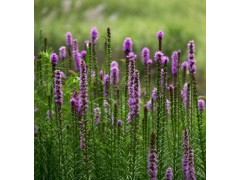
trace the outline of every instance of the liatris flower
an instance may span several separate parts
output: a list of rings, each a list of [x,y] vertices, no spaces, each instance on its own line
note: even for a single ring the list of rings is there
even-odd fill
[[[157,51],[154,56],[154,61],[155,59],[156,63],[160,64],[162,62],[162,58],[164,55],[161,51]]]
[[[73,56],[76,68],[77,71],[80,71],[81,65],[82,61],[81,63],[82,60],[80,56],[81,56],[79,52],[77,51],[73,51]]]
[[[128,59],[132,59],[136,60],[137,56],[137,55],[132,52],[130,52],[127,56]]]
[[[80,77],[80,84],[79,89],[80,87],[80,95],[79,93],[80,100],[79,98],[80,104],[79,112],[82,116],[85,112],[85,111],[88,107],[88,94],[87,77],[87,72],[86,65],[85,61],[82,60],[81,62]]]
[[[170,102],[167,98],[166,103],[166,109],[168,116],[170,113]]]
[[[72,46],[72,33],[71,32],[67,32],[66,35],[66,45],[68,46]]]
[[[188,58],[190,59],[194,59],[195,55],[194,56],[195,49],[195,45],[193,40],[190,40],[187,45],[188,47]]]
[[[61,46],[59,49],[59,54],[61,59],[65,59],[66,57],[66,47],[65,46]]]
[[[173,178],[173,171],[171,167],[167,168],[165,176],[165,180],[172,180]]]
[[[52,53],[50,56],[50,58],[52,65],[56,66],[58,62],[58,55],[56,53]]]
[[[101,116],[101,111],[99,107],[97,108],[95,108],[94,111],[94,123],[95,125],[99,124]]]
[[[187,107],[187,103],[188,99],[187,100],[188,94],[188,83],[185,83],[182,92],[181,90],[181,95],[183,100],[184,106]]]
[[[55,87],[54,85],[54,95],[55,101],[56,103],[61,105],[63,103],[63,99],[62,84],[61,71],[59,70],[55,70],[55,71],[54,75],[55,73],[54,83]]]
[[[83,59],[85,59],[87,53],[86,50],[82,50],[80,53],[80,57]]]
[[[192,40],[190,41],[189,41],[187,45],[188,47],[188,65],[189,65],[188,67],[191,74],[194,74],[196,70],[195,59],[194,61],[195,53],[194,55],[195,49],[195,45],[193,40]]]
[[[79,51],[78,44],[78,43],[77,39],[75,39],[73,40],[72,51]]]
[[[162,56],[161,61],[162,64],[168,63],[169,62],[169,58],[166,56]]]
[[[98,31],[96,27],[94,27],[91,29],[91,33],[90,34],[92,39],[92,43],[94,43],[98,36]]]
[[[189,180],[196,180],[195,173],[194,165],[193,152],[192,148],[190,146],[189,142],[189,138],[188,129],[185,129],[183,133],[183,140],[184,152],[182,160],[182,168],[184,176],[184,179]]]
[[[129,54],[132,50],[132,45],[133,43],[131,38],[128,37],[124,40],[123,45],[123,50],[126,56],[127,54],[128,56],[128,52]]]
[[[203,99],[199,99],[198,102],[198,108],[201,112],[202,111],[205,109],[205,101]]]
[[[117,122],[118,126],[122,126],[123,122],[122,120],[118,120]]]
[[[152,100],[150,99],[145,106],[146,106],[149,112],[153,111],[152,110],[152,105],[153,107]]]
[[[191,180],[196,180],[195,170],[194,163],[194,154],[193,150],[191,146],[189,146],[188,161],[188,179]]]
[[[110,80],[111,84],[117,84],[119,81],[119,72],[118,63],[115,61],[114,60],[111,64],[111,65]]]
[[[174,51],[172,55],[172,74],[175,75],[177,74],[178,68],[178,52],[176,51]]]
[[[152,59],[149,59],[147,62],[148,65],[151,65],[152,63]]]
[[[104,79],[104,95],[106,98],[109,94],[109,90],[110,78],[108,74],[105,74]]]
[[[131,86],[131,91],[129,95],[130,95],[128,103],[129,105],[130,111],[128,115],[128,120],[131,120],[131,117],[134,115],[136,115],[140,113],[140,78],[139,71],[137,70],[135,70],[133,79]]]
[[[76,112],[79,108],[79,95],[75,90],[72,94],[72,96],[70,100],[71,108],[72,110],[76,110]]]
[[[157,32],[157,35],[158,39],[162,39],[164,36],[164,32],[161,30]]]
[[[157,88],[155,86],[152,91],[152,97],[154,100],[155,101],[156,101],[158,97],[156,96],[158,95],[157,92]]]
[[[157,180],[157,165],[158,159],[156,147],[156,135],[153,131],[151,134],[150,143],[150,145],[148,155],[148,172],[150,176],[150,180]]]
[[[136,59],[133,58],[129,59],[129,67],[128,82],[128,92],[129,96],[131,94],[133,90],[132,87],[133,89],[134,80],[135,66],[135,60]]]
[[[106,113],[108,113],[110,107],[109,103],[105,100],[104,101],[103,106]]]
[[[181,69],[184,70],[186,70],[188,67],[188,63],[189,62],[185,61],[181,64]]]
[[[142,54],[142,59],[144,63],[144,64],[148,64],[148,61],[150,57],[150,51],[146,46],[144,49],[143,47]]]
[[[103,78],[103,72],[104,71],[100,70],[98,75],[99,75],[100,80],[104,79]]]

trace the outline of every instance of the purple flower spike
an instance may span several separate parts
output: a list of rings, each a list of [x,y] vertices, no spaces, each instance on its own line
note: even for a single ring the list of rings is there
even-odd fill
[[[97,108],[95,108],[94,111],[94,123],[95,125],[99,124],[101,116],[101,111],[99,107]]]
[[[110,71],[111,69],[110,80],[111,84],[117,84],[119,81],[119,72],[118,63],[115,61],[114,60],[111,64],[111,68]]]
[[[72,46],[72,33],[71,32],[67,32],[66,35],[66,45],[68,46]]]
[[[148,155],[148,171],[150,178],[148,179],[152,180],[156,180],[155,179],[157,180],[157,172],[158,172],[157,167],[158,167],[157,165],[158,159],[156,147],[156,135],[153,131],[151,134],[150,145]]]
[[[173,171],[171,167],[167,168],[166,172],[165,177],[166,180],[173,180]]]
[[[188,47],[188,53],[190,54],[194,54],[195,50],[195,47],[194,40],[190,40],[187,45]]]
[[[50,56],[50,59],[53,65],[57,65],[58,61],[58,55],[56,53],[52,53]]]
[[[128,59],[132,59],[136,60],[137,56],[137,55],[132,52],[130,52],[127,57]]]
[[[80,57],[83,59],[85,59],[87,53],[86,50],[82,50],[80,53]]]
[[[150,51],[146,46],[144,49],[143,47],[142,54],[142,59],[145,64],[147,64],[150,57]]]
[[[72,51],[79,51],[78,44],[78,40],[76,39],[73,40]]]
[[[90,34],[92,39],[92,43],[94,43],[98,36],[98,31],[96,27],[93,27],[91,30],[91,34]]]
[[[169,62],[169,58],[167,56],[163,56],[161,60],[162,64],[168,63]]]
[[[157,35],[158,39],[162,39],[164,36],[164,32],[161,30],[157,32]]]
[[[164,55],[161,51],[157,51],[154,56],[154,61],[155,59],[156,63],[160,64],[162,60],[161,60]]]
[[[80,105],[79,109],[79,113],[82,115],[83,115],[88,107],[88,94],[87,77],[87,69],[85,61],[82,60],[81,62],[80,75],[80,82],[79,87],[80,91],[79,98],[79,104],[80,102],[79,107]]]
[[[110,78],[108,74],[105,74],[104,79],[104,96],[107,97],[109,93],[109,87],[108,89],[110,82]]]
[[[188,67],[188,63],[189,62],[185,61],[181,64],[181,69],[184,70],[186,70]]]
[[[188,99],[187,100],[188,96],[188,83],[185,83],[182,92],[181,90],[181,95],[183,100],[184,106],[187,107],[187,103]]]
[[[154,100],[155,102],[157,99],[157,88],[155,86],[152,91],[152,97]]]
[[[81,62],[82,60],[80,56],[80,53],[77,51],[73,51],[73,56],[76,68],[77,71],[80,71],[81,66]]]
[[[131,38],[128,37],[124,40],[123,45],[123,51],[128,53],[132,51],[132,45],[133,43]]]
[[[175,75],[177,74],[178,70],[178,52],[176,51],[174,51],[172,55],[172,74]]]
[[[202,111],[205,109],[205,101],[203,99],[199,99],[198,102],[198,108],[201,112]]]
[[[54,75],[55,73],[54,82],[54,98],[56,103],[60,105],[62,105],[63,101],[63,97],[62,84],[61,71],[59,70],[55,70]]]
[[[118,126],[122,126],[123,122],[122,120],[118,120],[117,122]]]
[[[66,47],[65,46],[61,46],[59,49],[59,54],[61,59],[65,59],[66,57]]]

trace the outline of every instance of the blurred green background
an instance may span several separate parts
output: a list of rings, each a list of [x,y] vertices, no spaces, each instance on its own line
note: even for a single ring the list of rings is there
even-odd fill
[[[112,35],[113,59],[117,60],[122,58],[122,44],[125,37],[132,37],[134,45],[133,47],[138,56],[139,61],[141,56],[141,51],[143,47],[149,47],[151,51],[151,58],[153,59],[154,54],[158,47],[158,41],[156,37],[156,32],[161,29],[165,32],[163,46],[163,50],[166,55],[171,56],[171,53],[175,50],[181,49],[183,53],[182,60],[186,60],[187,56],[187,41],[194,39],[196,46],[197,75],[199,94],[205,96],[206,80],[206,4],[205,0],[128,0],[50,0],[35,0],[34,5],[34,40],[35,54],[38,48],[38,41],[40,29],[43,30],[44,36],[48,38],[49,46],[53,47],[54,51],[58,52],[58,48],[65,43],[65,33],[70,30],[73,34],[73,37],[78,39],[81,50],[83,49],[85,40],[90,39],[89,33],[92,27],[97,26],[100,36],[97,42],[98,45],[97,54],[99,60],[103,59],[103,45],[107,27],[111,27]]]

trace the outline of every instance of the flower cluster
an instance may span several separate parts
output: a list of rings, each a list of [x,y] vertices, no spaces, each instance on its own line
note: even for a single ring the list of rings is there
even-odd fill
[[[111,70],[110,68],[111,71],[110,76],[110,80],[111,84],[117,84],[119,81],[119,70],[118,63],[115,61],[114,60],[111,64]]]
[[[85,111],[88,107],[88,94],[87,77],[87,70],[85,61],[81,61],[80,78],[80,92],[79,96],[80,98],[79,100],[80,102],[79,112],[82,116],[85,112]]]
[[[59,70],[55,70],[54,85],[55,85],[54,88],[54,95],[55,101],[56,103],[61,105],[63,102],[63,98],[62,83],[62,78],[61,71]]]

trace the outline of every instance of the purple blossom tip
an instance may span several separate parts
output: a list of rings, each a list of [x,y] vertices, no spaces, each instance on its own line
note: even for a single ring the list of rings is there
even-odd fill
[[[195,51],[195,45],[194,40],[190,40],[187,45],[188,47],[188,53],[193,54]]]
[[[98,31],[96,27],[94,27],[91,29],[91,33],[90,34],[92,39],[92,43],[94,43],[98,36]]]
[[[190,71],[193,75],[195,73],[197,68],[196,65],[192,65],[194,66],[190,67]]]
[[[199,99],[198,102],[198,108],[201,112],[202,111],[205,109],[205,101],[203,99]]]
[[[181,64],[181,69],[184,70],[186,70],[188,67],[188,63],[189,62],[185,61]]]
[[[117,122],[118,126],[122,126],[123,122],[122,120],[118,120]]]
[[[111,67],[118,67],[118,63],[116,61],[112,61],[111,63]]]
[[[99,72],[99,77],[102,81],[103,77],[103,71],[101,69]]]
[[[110,78],[108,74],[105,74],[104,77],[104,96],[107,97],[109,93],[109,87],[108,89],[110,82]]]
[[[66,45],[68,46],[72,46],[72,33],[71,32],[67,32],[66,35]]]
[[[152,64],[152,59],[148,59],[147,64],[150,65]]]
[[[78,44],[78,40],[76,39],[73,40],[72,51],[79,51]]]
[[[137,56],[137,55],[132,52],[130,52],[127,57],[128,59],[132,59],[136,60]]]
[[[161,62],[161,60],[164,55],[161,51],[157,51],[154,56],[154,61],[155,59],[156,63],[160,64]]]
[[[163,56],[161,60],[162,64],[168,63],[169,62],[169,58],[167,56]]]
[[[82,50],[80,53],[80,57],[83,59],[85,59],[87,53],[86,50]]]
[[[123,45],[123,51],[128,53],[132,51],[132,45],[133,43],[131,38],[128,37],[124,40]]]
[[[61,59],[65,59],[66,57],[66,47],[65,46],[61,46],[59,49],[59,54]]]
[[[145,64],[147,64],[148,61],[150,57],[150,51],[146,46],[144,49],[143,47],[142,54],[142,59]]]
[[[164,32],[161,30],[157,32],[157,35],[158,39],[162,39],[164,36]]]
[[[58,55],[56,53],[52,53],[50,56],[50,59],[53,65],[57,65],[58,61]]]

